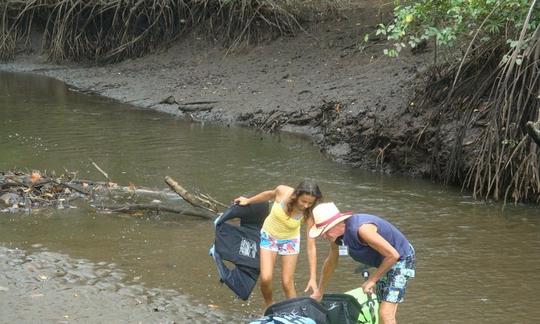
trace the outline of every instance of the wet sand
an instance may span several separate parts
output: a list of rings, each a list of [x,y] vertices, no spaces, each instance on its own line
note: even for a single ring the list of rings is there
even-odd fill
[[[0,246],[0,322],[6,323],[216,323],[242,322],[241,318],[233,318],[216,310],[209,311],[207,305],[196,305],[174,290],[150,289],[140,285],[123,282],[125,274],[112,263],[94,263],[80,259],[73,259],[66,255],[37,248],[34,253]]]

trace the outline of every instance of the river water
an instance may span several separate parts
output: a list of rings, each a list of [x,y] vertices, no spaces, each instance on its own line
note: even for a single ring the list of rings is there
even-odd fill
[[[100,97],[85,95],[70,90],[62,83],[46,78],[22,74],[0,73],[0,169],[45,170],[56,173],[75,172],[83,179],[105,180],[91,163],[96,162],[115,182],[124,185],[132,184],[158,190],[166,189],[163,179],[167,174],[188,188],[208,193],[220,201],[229,202],[240,194],[250,194],[285,183],[293,186],[304,178],[316,179],[327,201],[335,201],[341,209],[372,213],[389,219],[405,233],[416,248],[418,262],[417,277],[411,283],[405,303],[399,307],[398,319],[403,323],[536,323],[540,317],[537,297],[540,286],[540,214],[537,206],[476,202],[458,190],[421,180],[373,174],[333,163],[304,139],[288,135],[267,135],[243,128],[189,123],[159,112],[136,108]],[[45,208],[27,213],[0,213],[0,322],[110,323],[186,323],[243,322],[260,314],[262,301],[257,287],[248,302],[236,299],[226,287],[219,284],[215,267],[207,252],[214,235],[210,221],[172,214],[123,215],[96,212],[85,202],[78,202],[70,209]],[[362,280],[354,272],[357,264],[343,256],[328,291],[341,292],[358,287]],[[296,278],[300,296],[307,281],[307,261],[304,252],[300,258]],[[326,243],[318,242],[319,266],[327,251]],[[163,195],[157,198],[182,207],[182,200]],[[283,298],[276,280],[277,300]]]

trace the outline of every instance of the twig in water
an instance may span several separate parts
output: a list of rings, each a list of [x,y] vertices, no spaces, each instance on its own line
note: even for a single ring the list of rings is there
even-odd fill
[[[93,162],[91,162],[94,167],[101,173],[103,174],[108,181],[111,181],[107,173],[100,168],[96,163],[92,161]]]

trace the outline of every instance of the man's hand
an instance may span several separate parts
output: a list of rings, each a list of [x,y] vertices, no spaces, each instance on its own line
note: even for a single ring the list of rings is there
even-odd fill
[[[369,294],[374,294],[375,292],[374,290],[376,282],[369,279],[363,283],[361,287],[364,293]]]

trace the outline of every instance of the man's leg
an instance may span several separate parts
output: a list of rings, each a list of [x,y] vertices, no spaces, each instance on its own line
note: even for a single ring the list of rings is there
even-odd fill
[[[381,324],[395,324],[397,323],[396,319],[396,315],[398,304],[396,303],[392,303],[384,301],[382,301],[379,305],[379,319]]]

